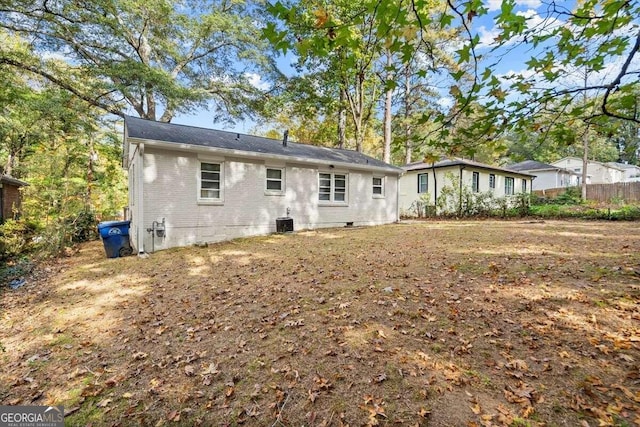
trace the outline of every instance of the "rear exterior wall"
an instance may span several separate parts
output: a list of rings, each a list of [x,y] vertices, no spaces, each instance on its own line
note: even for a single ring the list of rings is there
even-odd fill
[[[179,246],[185,246],[200,242],[216,242],[240,237],[269,234],[276,231],[276,218],[290,216],[294,221],[294,230],[342,226],[349,222],[359,225],[376,225],[397,221],[397,175],[358,171],[345,169],[333,169],[282,162],[275,162],[200,154],[189,152],[174,152],[146,147],[143,156],[142,184],[143,188],[143,225],[133,220],[132,233],[144,233],[144,250],[148,252]],[[198,200],[198,182],[200,171],[200,162],[214,162],[222,164],[223,200],[219,202],[202,202]],[[319,201],[319,172],[347,174],[347,202],[331,204]],[[266,171],[268,167],[284,169],[284,191],[276,196],[266,190]],[[162,222],[164,218],[167,236],[159,238],[146,231],[154,221]],[[372,180],[374,176],[384,178],[384,197],[373,196]]]

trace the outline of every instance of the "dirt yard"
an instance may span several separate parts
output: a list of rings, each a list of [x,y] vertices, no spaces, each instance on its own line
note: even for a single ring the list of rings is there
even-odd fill
[[[407,425],[442,426],[640,426],[640,228],[638,223],[453,221],[412,223],[357,229],[334,229],[238,240],[204,247],[161,251],[148,258],[105,259],[100,241],[85,245],[74,255],[46,266],[47,279],[31,280],[19,290],[0,289],[0,403],[4,405],[65,405],[68,426],[182,425],[317,426]]]

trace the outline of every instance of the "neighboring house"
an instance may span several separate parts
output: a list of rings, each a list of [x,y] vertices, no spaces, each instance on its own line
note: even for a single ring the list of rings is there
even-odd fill
[[[604,163],[593,161],[587,161],[587,184],[597,184],[623,182],[624,178],[624,170],[617,167],[611,166]],[[550,164],[552,165],[578,173],[582,176],[583,159],[576,157],[566,157]]]
[[[129,173],[129,210],[131,244],[138,253],[204,242],[214,242],[246,236],[269,234],[276,231],[276,218],[292,217],[295,230],[352,225],[376,225],[398,221],[397,182],[402,170],[358,152],[288,142],[286,137],[280,140],[187,126],[156,122],[130,117],[125,117],[123,165]]]
[[[580,173],[549,164],[532,160],[527,160],[522,162],[510,165],[506,168],[519,172],[535,175],[532,186],[532,190],[543,190],[555,188],[561,188],[579,185],[581,175]]]
[[[444,187],[464,186],[473,193],[490,193],[496,198],[515,195],[519,193],[529,193],[534,176],[530,174],[493,166],[469,160],[455,158],[442,160],[433,164],[421,162],[413,163],[403,166],[406,173],[400,178],[399,189],[399,204],[402,213],[412,215],[417,202],[425,202],[429,205],[436,205],[436,199],[442,195]]]
[[[621,169],[624,171],[624,175],[623,182],[640,182],[640,166],[623,163],[613,162],[608,162],[607,165]]]
[[[14,219],[18,217],[21,210],[21,199],[20,188],[28,185],[27,183],[9,176],[0,174],[0,223],[1,223],[9,219]]]

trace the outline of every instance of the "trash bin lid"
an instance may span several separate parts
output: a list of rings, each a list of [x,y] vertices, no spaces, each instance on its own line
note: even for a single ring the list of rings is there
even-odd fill
[[[108,221],[100,222],[98,225],[98,229],[109,227],[129,226],[131,221],[127,220],[125,221]]]

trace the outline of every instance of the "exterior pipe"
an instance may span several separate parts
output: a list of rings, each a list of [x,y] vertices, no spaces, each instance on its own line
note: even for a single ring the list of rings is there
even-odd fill
[[[139,164],[136,169],[137,189],[137,207],[138,205],[137,219],[136,219],[138,226],[136,227],[137,231],[137,245],[138,253],[141,254],[145,253],[144,246],[144,238],[145,236],[143,226],[144,228],[144,215],[143,196],[142,198],[144,184],[143,186],[144,153],[145,144],[140,142],[138,152],[139,160]]]
[[[403,172],[402,174],[397,176],[396,179],[396,222],[400,222],[400,194],[399,196],[400,190],[399,181],[401,176],[405,174]]]
[[[466,167],[461,165],[460,167],[459,186],[459,209],[458,216],[461,217],[462,215],[462,199],[463,179],[463,171]]]

